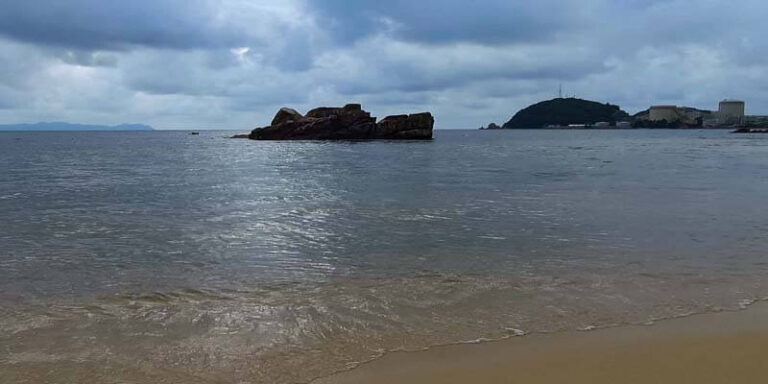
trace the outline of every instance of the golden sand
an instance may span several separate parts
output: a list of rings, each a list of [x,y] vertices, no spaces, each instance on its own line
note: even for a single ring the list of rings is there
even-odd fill
[[[313,384],[372,383],[588,383],[592,384],[611,383],[768,383],[768,304],[760,303],[744,311],[707,314],[660,322],[651,326],[630,326],[583,332],[527,336],[496,342],[436,347],[426,351],[392,353],[350,371],[318,380]]]

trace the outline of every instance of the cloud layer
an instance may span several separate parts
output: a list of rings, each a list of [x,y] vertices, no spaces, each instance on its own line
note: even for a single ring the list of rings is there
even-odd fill
[[[0,123],[47,120],[108,124],[140,122],[167,129],[246,128],[266,124],[279,106],[291,105],[303,110],[312,106],[361,102],[378,116],[403,111],[431,110],[436,114],[438,128],[473,128],[492,121],[503,122],[525,105],[555,96],[560,83],[568,94],[618,104],[633,113],[653,103],[682,104],[714,109],[718,100],[727,97],[746,98],[749,113],[768,113],[766,43],[762,17],[768,9],[762,1],[689,0],[615,1],[543,0],[539,1],[491,0],[354,1],[150,0],[111,2],[96,0],[44,0],[30,1],[0,0]]]

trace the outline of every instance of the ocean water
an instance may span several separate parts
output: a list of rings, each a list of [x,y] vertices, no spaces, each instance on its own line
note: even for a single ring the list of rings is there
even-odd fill
[[[498,339],[533,333],[566,331],[645,323],[703,312],[739,309],[768,296],[768,135],[734,135],[718,130],[629,130],[625,131],[438,131],[432,142],[262,142],[228,139],[229,132],[204,132],[195,137],[183,132],[41,133],[0,132],[0,382],[207,383],[301,383],[351,367],[391,351],[424,349],[435,345]]]

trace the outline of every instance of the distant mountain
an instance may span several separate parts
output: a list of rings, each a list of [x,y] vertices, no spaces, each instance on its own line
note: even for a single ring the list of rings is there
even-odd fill
[[[41,123],[27,124],[12,124],[0,125],[0,131],[151,131],[154,129],[150,126],[141,124],[125,124],[113,126],[76,124],[61,122],[39,122]]]
[[[593,124],[599,122],[605,122],[612,123],[623,120],[629,120],[630,116],[616,105],[607,104],[575,98],[558,98],[541,102],[530,106],[518,112],[502,127],[506,129],[535,128],[542,128],[550,125]]]

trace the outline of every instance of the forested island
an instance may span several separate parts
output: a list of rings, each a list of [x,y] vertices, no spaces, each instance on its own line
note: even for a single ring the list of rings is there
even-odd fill
[[[575,98],[557,98],[551,100],[540,102],[523,109],[518,112],[507,122],[500,127],[494,124],[489,125],[488,129],[518,129],[571,127],[581,125],[615,126],[617,122],[631,120],[630,115],[615,105]]]

